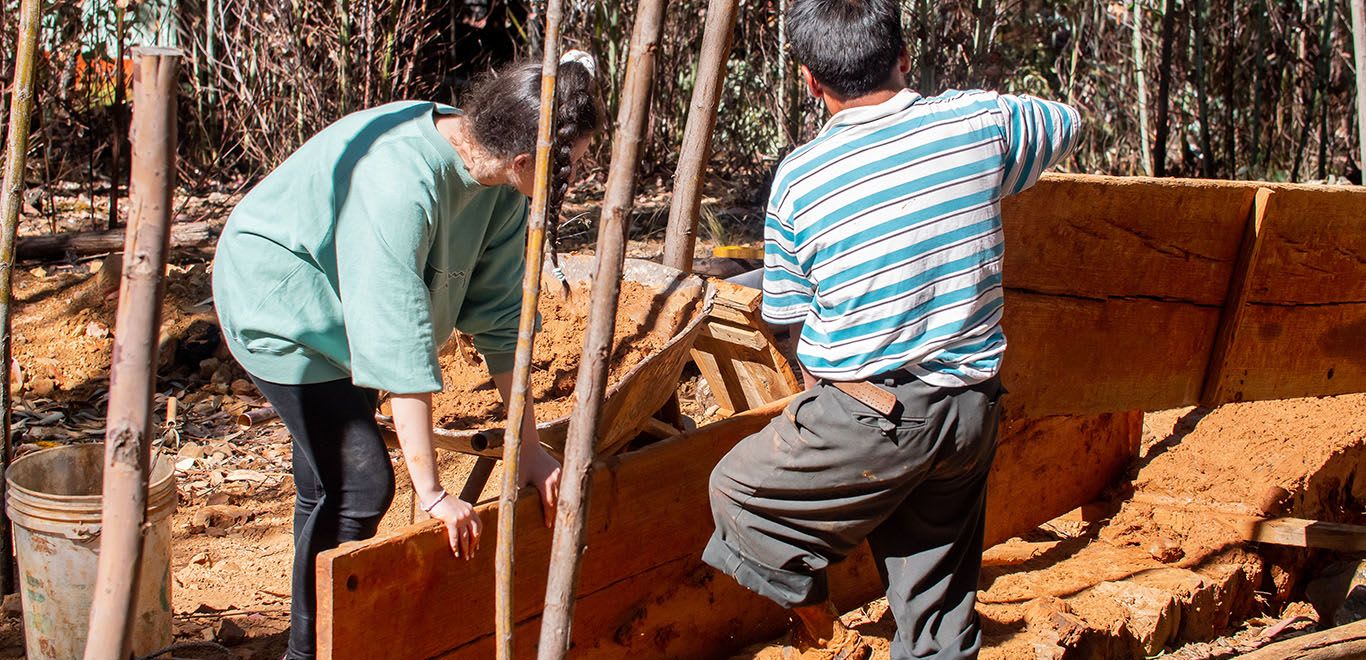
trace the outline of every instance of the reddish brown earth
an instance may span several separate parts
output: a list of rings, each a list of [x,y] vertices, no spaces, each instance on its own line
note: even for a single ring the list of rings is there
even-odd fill
[[[543,422],[569,415],[573,404],[573,391],[589,315],[589,291],[583,287],[576,287],[567,298],[553,282],[547,282],[538,307],[543,323],[537,335],[532,365],[532,394],[538,420]],[[456,337],[443,349],[440,361],[446,388],[434,397],[434,416],[438,426],[454,429],[480,428],[501,422],[505,415],[501,399],[477,353],[462,337]],[[669,332],[653,332],[656,327],[670,327],[659,317],[663,304],[647,286],[625,280],[622,284],[608,382],[613,383],[646,357],[660,349],[671,337]]]

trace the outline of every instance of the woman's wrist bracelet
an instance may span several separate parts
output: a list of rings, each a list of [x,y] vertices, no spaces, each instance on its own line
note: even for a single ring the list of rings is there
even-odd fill
[[[430,514],[432,510],[444,500],[449,494],[443,489],[438,497],[429,505],[423,507],[424,512]]]

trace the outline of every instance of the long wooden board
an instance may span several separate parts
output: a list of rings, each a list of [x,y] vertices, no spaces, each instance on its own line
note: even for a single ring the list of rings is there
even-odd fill
[[[711,468],[737,441],[761,428],[782,406],[782,402],[744,413],[640,451],[602,461],[593,475],[593,494],[575,624],[575,657],[710,657],[772,634],[784,625],[786,613],[700,564],[700,550],[712,530],[707,485]],[[381,538],[324,553],[319,560],[319,630],[323,658],[442,657],[485,658],[492,629],[492,552],[483,552],[470,562],[453,559],[440,528],[430,522]],[[1007,425],[989,490],[988,537],[992,543],[1027,530],[1097,496],[1127,464],[1137,448],[1141,422],[1134,412],[1081,418],[1054,418]],[[534,630],[542,601],[551,534],[538,524],[536,497],[520,498],[525,526],[519,530],[515,601],[522,627]],[[832,578],[837,598],[850,605],[876,596],[882,587],[869,557],[863,550],[837,568]],[[496,510],[492,504],[480,508],[486,534],[495,534]],[[532,633],[518,649],[519,657],[530,657]],[[372,623],[380,615],[385,625]]]

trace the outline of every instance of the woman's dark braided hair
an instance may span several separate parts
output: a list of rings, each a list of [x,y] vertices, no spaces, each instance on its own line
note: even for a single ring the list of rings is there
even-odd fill
[[[474,139],[494,157],[511,158],[521,154],[534,154],[539,121],[541,65],[534,62],[520,62],[485,75],[470,89],[465,106]],[[600,129],[604,121],[604,113],[593,74],[581,62],[560,62],[556,86],[555,132],[551,152],[551,180],[546,212],[552,265],[558,268],[558,253],[560,210],[570,183],[572,149],[578,141]]]

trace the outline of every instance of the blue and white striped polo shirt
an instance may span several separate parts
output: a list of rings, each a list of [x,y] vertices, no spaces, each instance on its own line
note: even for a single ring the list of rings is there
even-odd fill
[[[882,104],[847,109],[832,117],[816,138],[786,157],[777,170],[766,214],[763,318],[774,324],[803,323],[797,358],[813,375],[836,381],[861,380],[902,366],[932,385],[955,386],[978,383],[996,374],[1007,342],[1001,328],[1003,235],[999,199],[1032,186],[1043,171],[1061,161],[1076,145],[1081,120],[1075,110],[1063,104],[984,91],[953,91],[928,99],[906,89]]]

